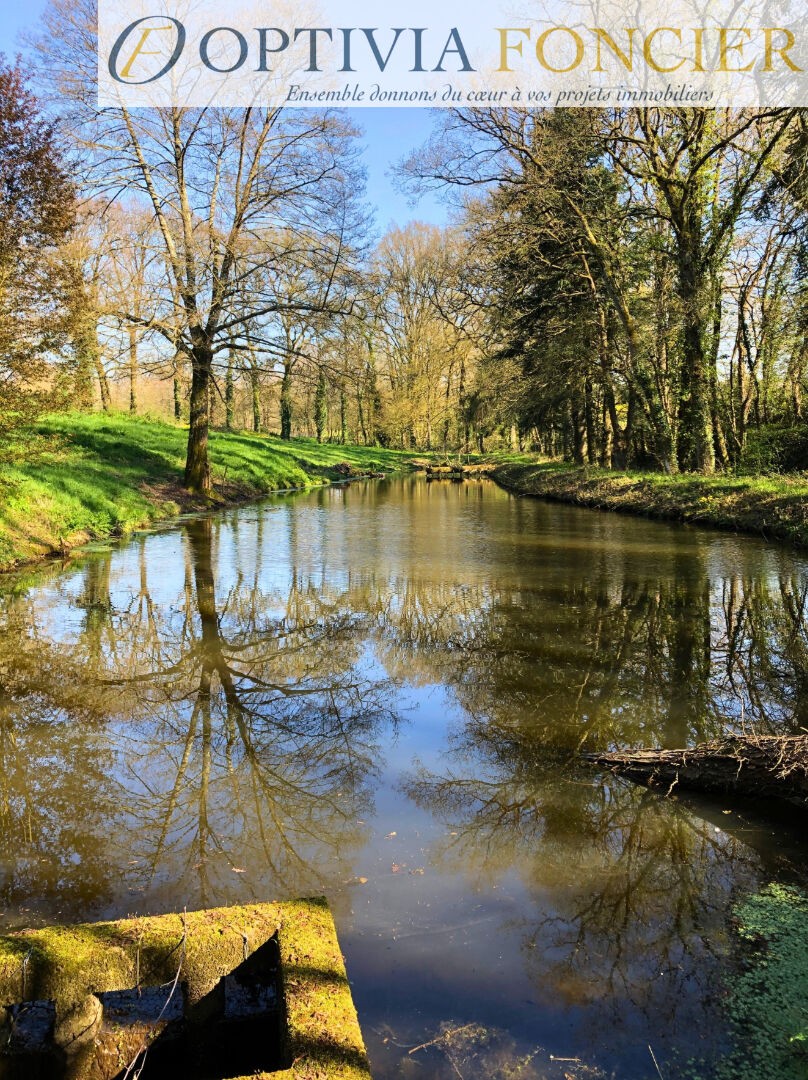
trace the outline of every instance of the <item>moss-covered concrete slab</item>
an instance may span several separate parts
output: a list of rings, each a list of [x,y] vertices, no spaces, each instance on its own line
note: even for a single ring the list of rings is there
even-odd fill
[[[155,1061],[159,1056],[158,1040],[166,1037],[172,1014],[165,1011],[155,1024],[117,1023],[109,1002],[117,1000],[122,1016],[129,1009],[127,996],[112,994],[142,986],[147,1010],[150,993],[156,1002],[170,999],[175,1014],[181,997],[188,1042],[227,1011],[226,1001],[237,1002],[243,989],[232,973],[249,968],[253,956],[277,955],[278,986],[276,1019],[267,1022],[267,1061],[272,1055],[269,1040],[279,1040],[274,1064],[249,1071],[249,1076],[284,1080],[370,1080],[370,1070],[332,918],[326,900],[319,898],[289,902],[241,906],[93,924],[23,930],[0,939],[0,1046],[4,1019],[8,1032],[21,1002],[54,1002],[56,1010],[52,1036],[58,1059],[57,1074],[75,1080],[101,1080],[124,1075],[129,1062],[146,1041]],[[208,1066],[207,1075],[241,1079],[246,1075],[215,1064]]]

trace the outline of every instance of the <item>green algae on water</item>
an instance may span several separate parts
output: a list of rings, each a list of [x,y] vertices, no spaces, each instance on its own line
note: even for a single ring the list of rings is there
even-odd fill
[[[736,931],[742,944],[742,962],[739,970],[727,977],[727,1010],[735,1045],[730,1055],[718,1065],[717,1076],[722,1080],[806,1080],[808,1076],[808,894],[795,887],[772,884],[748,897],[735,907]]]

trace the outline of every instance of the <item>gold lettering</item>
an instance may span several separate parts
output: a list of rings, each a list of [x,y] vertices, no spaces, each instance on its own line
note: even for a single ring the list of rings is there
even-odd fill
[[[704,72],[703,59],[703,40],[705,31],[704,28],[696,28],[694,31],[694,37],[695,51],[693,72]]]
[[[579,66],[584,56],[584,44],[582,39],[576,31],[570,28],[562,26],[556,26],[544,31],[538,39],[536,45],[536,55],[539,62],[545,69],[557,73],[563,73],[571,71]],[[548,63],[545,54],[545,46],[551,35],[557,32],[567,33],[574,40],[576,51],[575,61],[566,67],[556,67]]]
[[[744,34],[747,40],[751,37],[751,32],[748,28],[722,27],[719,31],[719,67],[715,70],[727,72],[746,72],[751,71],[755,63],[751,62],[745,66],[733,69],[728,66],[728,52],[736,51],[741,55],[747,42],[741,41],[732,44],[728,44],[728,33]]]
[[[611,50],[616,58],[620,60],[626,69],[631,72],[633,68],[633,36],[635,29],[626,28],[629,38],[629,51],[628,55],[617,45],[609,33],[601,28],[593,28],[593,32],[596,36],[596,62],[593,71],[603,72],[601,46],[604,42]]]
[[[523,42],[509,43],[507,35],[512,32],[520,33],[524,35],[529,39],[531,35],[530,28],[497,28],[500,36],[500,65],[497,70],[500,72],[509,72],[513,70],[508,66],[508,51],[513,50],[522,55]]]
[[[765,43],[763,71],[774,71],[773,57],[776,52],[784,62],[792,71],[799,72],[803,70],[786,55],[795,45],[795,36],[789,29],[778,27],[764,28],[764,39]],[[777,47],[773,43],[773,37],[775,33],[785,35],[787,44]]]
[[[149,36],[153,30],[172,30],[174,26],[170,26],[148,27],[143,29],[139,41],[127,63],[121,73],[120,77],[124,79],[128,78],[133,64],[136,58],[140,55],[160,55],[159,51],[148,51],[143,48]]]
[[[662,73],[669,73],[677,71],[685,62],[684,58],[677,63],[671,66],[664,66],[660,64],[655,60],[651,50],[654,40],[660,33],[667,32],[673,34],[681,46],[682,34],[681,29],[669,27],[657,27],[645,37],[643,48],[643,53],[646,64],[654,71]]]

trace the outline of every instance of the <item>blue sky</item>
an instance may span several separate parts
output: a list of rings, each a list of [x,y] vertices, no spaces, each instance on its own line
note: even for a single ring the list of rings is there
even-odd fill
[[[356,124],[365,129],[365,163],[368,173],[368,199],[376,208],[378,230],[383,230],[391,223],[402,225],[413,219],[444,225],[448,215],[446,200],[441,194],[426,196],[414,207],[410,207],[407,198],[396,190],[392,179],[386,175],[389,169],[412,149],[422,144],[430,134],[435,111],[427,109],[405,109],[370,108],[350,110]],[[0,51],[10,58],[18,51],[25,52],[19,41],[19,34],[28,29],[35,29],[47,0],[0,0]]]

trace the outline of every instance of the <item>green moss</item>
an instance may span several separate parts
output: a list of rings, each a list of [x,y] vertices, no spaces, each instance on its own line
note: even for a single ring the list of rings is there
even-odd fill
[[[507,464],[493,471],[495,480],[508,490],[588,507],[675,521],[696,523],[787,540],[799,546],[808,546],[808,480],[804,477],[756,477],[720,476],[705,477],[692,474],[670,475],[651,473],[615,472],[589,467],[577,468],[555,463],[537,465]]]
[[[370,1080],[369,1067],[332,918],[325,899],[291,902],[282,905],[284,915],[279,937],[288,1030],[288,1050],[294,1065],[288,1070],[275,1076],[288,1080]]]
[[[178,976],[187,984],[189,1003],[196,1003],[210,993],[221,978],[243,961],[245,941],[251,953],[278,933],[286,1020],[286,1055],[291,1067],[268,1075],[278,1080],[370,1080],[369,1066],[328,902],[321,898],[283,903],[241,906],[69,927],[51,927],[19,932],[0,939],[0,1004],[11,1004],[24,998],[55,1000],[60,1020],[80,1012],[91,993],[134,987],[139,972],[141,981],[150,984],[171,982]]]

